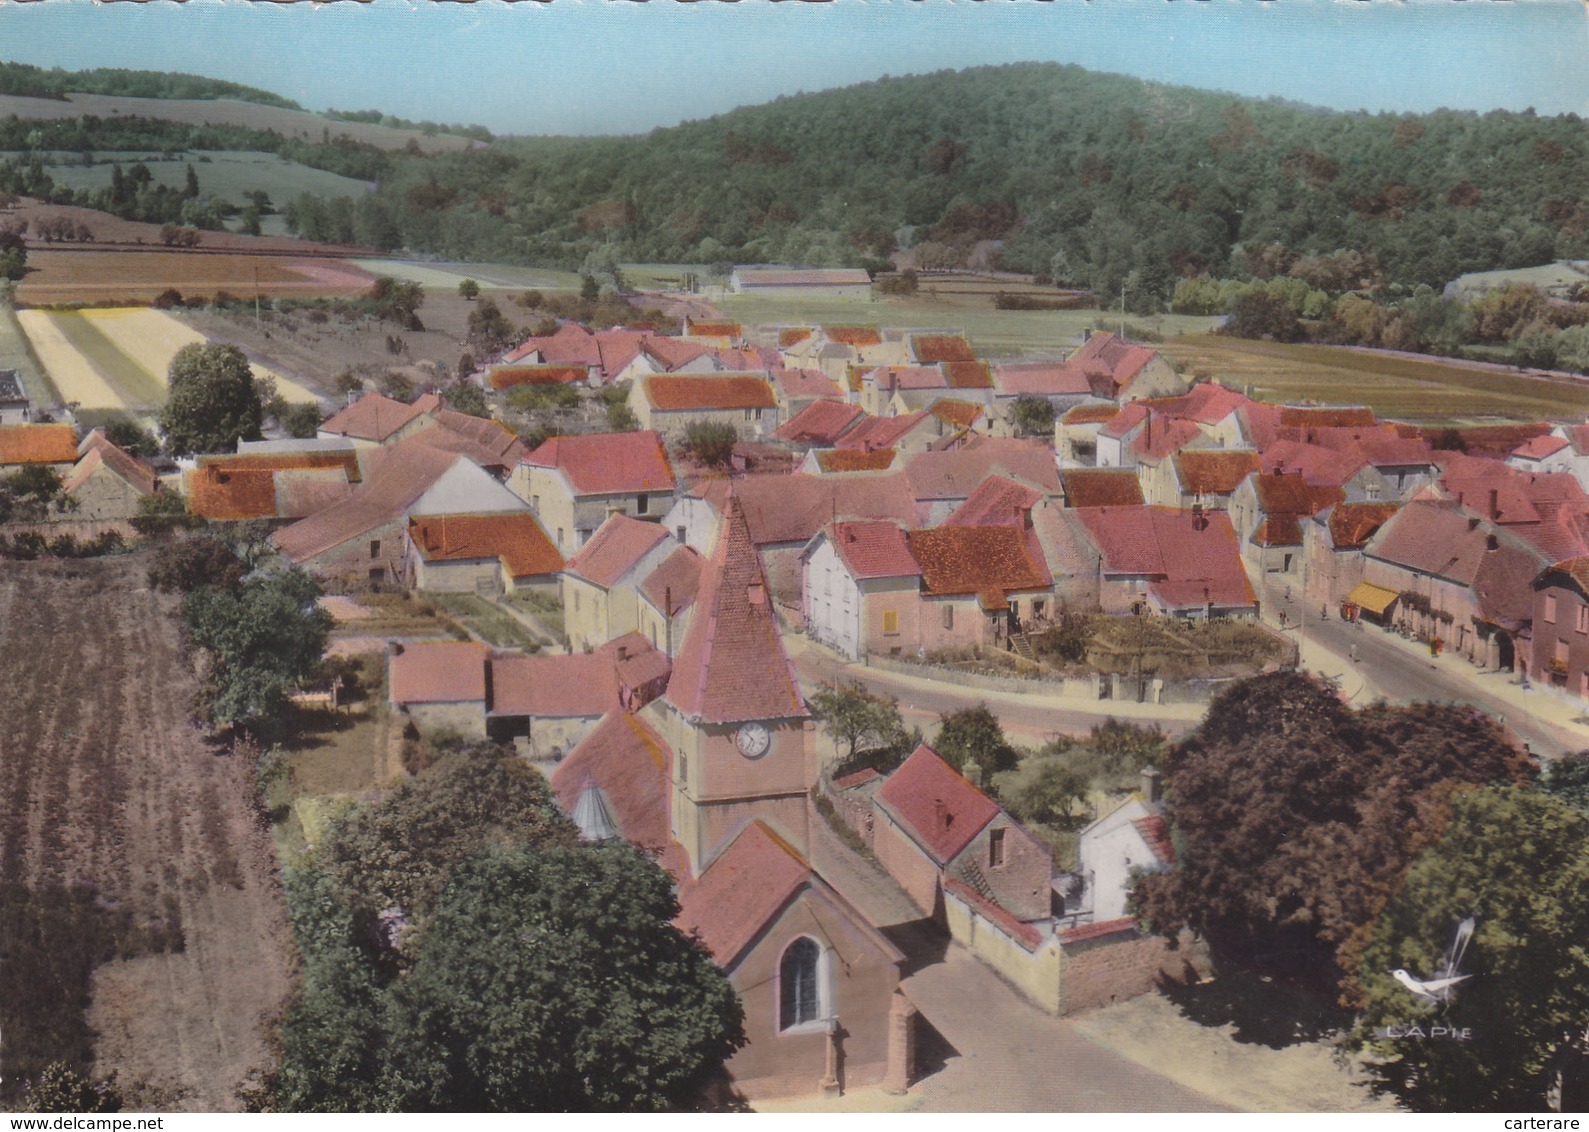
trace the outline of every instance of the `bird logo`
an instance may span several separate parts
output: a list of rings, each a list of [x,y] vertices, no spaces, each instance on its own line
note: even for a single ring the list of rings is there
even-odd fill
[[[1460,973],[1460,966],[1475,929],[1476,919],[1470,915],[1458,924],[1452,942],[1445,955],[1444,962],[1436,974],[1428,978],[1417,978],[1404,969],[1399,968],[1391,972],[1392,977],[1419,999],[1432,1004],[1449,1004],[1456,986],[1470,978],[1470,974]]]

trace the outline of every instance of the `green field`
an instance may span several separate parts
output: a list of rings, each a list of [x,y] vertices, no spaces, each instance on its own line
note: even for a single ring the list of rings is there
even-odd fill
[[[548,269],[497,263],[434,262],[378,258],[361,258],[348,261],[372,273],[415,282],[428,289],[456,290],[458,283],[467,277],[473,279],[485,290],[519,291],[528,289],[551,290],[577,290],[581,282],[579,274]]]
[[[1521,373],[1471,368],[1434,358],[1412,358],[1330,346],[1254,341],[1194,334],[1165,343],[1164,352],[1184,365],[1186,374],[1214,379],[1260,400],[1278,403],[1313,402],[1366,405],[1383,417],[1431,424],[1462,423],[1490,417],[1514,420],[1581,419],[1589,415],[1589,382],[1529,376]]]
[[[46,375],[45,369],[38,361],[9,304],[0,301],[0,369],[12,369],[18,373],[27,396],[40,408],[58,403],[61,399]]]
[[[51,319],[65,337],[107,380],[128,406],[156,407],[166,400],[166,386],[161,377],[145,368],[118,347],[80,311],[57,311],[50,314]]]
[[[805,298],[728,294],[715,304],[739,321],[754,324],[866,324],[884,327],[958,328],[965,331],[977,352],[988,359],[1040,354],[1061,355],[1069,351],[1082,331],[1089,328],[1118,329],[1119,316],[1096,310],[1052,311],[1006,311],[993,309],[986,301],[949,302],[925,295],[881,299]],[[1130,326],[1164,336],[1207,331],[1214,320],[1204,316],[1164,315],[1160,316],[1127,316]]]

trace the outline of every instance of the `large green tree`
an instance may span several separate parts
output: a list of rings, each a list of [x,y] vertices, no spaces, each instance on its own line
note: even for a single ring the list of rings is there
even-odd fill
[[[1278,971],[1357,1000],[1351,978],[1369,926],[1399,883],[1411,858],[1439,832],[1452,792],[1464,786],[1527,779],[1531,761],[1491,719],[1472,709],[1431,704],[1351,710],[1330,687],[1304,674],[1274,673],[1241,681],[1215,698],[1199,728],[1170,749],[1163,766],[1170,818],[1181,846],[1175,871],[1144,878],[1137,889],[1141,911],[1162,931],[1189,924],[1202,930],[1221,959]]]
[[[186,595],[183,614],[192,641],[207,651],[208,662],[201,688],[202,707],[218,722],[256,722],[275,716],[283,707],[287,693],[319,669],[331,617],[316,604],[321,592],[318,582],[303,571],[293,568],[253,576],[234,589],[199,588]]]
[[[707,953],[671,924],[678,910],[670,879],[659,866],[626,844],[573,849],[490,851],[461,867],[446,890],[410,977],[396,990],[392,1077],[399,1083],[390,1099],[401,1109],[481,1111],[647,1111],[695,1104],[710,1077],[743,1042],[741,1006],[732,988]]]
[[[1450,821],[1438,843],[1419,856],[1376,924],[1359,971],[1367,999],[1356,1039],[1377,1057],[1372,1069],[1380,1085],[1416,1109],[1435,1111],[1526,1111],[1544,1108],[1548,1094],[1566,1084],[1565,1108],[1583,1101],[1572,1091],[1581,1085],[1589,1002],[1589,815],[1550,795],[1514,788],[1471,791],[1452,802]],[[1440,973],[1459,923],[1472,916],[1476,926],[1457,972],[1470,977],[1455,986],[1448,1003],[1429,1002],[1412,994],[1392,973],[1400,968],[1421,981]]]
[[[934,751],[955,769],[963,772],[969,764],[980,768],[985,789],[990,789],[993,774],[1014,768],[1018,764],[1019,754],[1008,741],[996,717],[985,703],[941,716],[940,730],[931,744]]]
[[[853,759],[858,751],[890,746],[898,743],[905,730],[896,700],[870,694],[859,681],[840,681],[826,686],[810,696],[810,706],[835,744],[843,744],[846,764]]]
[[[264,410],[246,357],[237,347],[218,343],[193,344],[183,347],[170,362],[168,397],[159,417],[169,450],[176,455],[234,451],[239,440],[259,439]]]

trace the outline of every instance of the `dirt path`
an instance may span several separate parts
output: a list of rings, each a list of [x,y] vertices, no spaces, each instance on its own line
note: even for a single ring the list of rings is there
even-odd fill
[[[75,562],[7,562],[0,574],[0,660],[9,703],[8,726],[0,731],[0,880],[31,886],[91,885],[103,903],[141,924],[181,922],[181,950],[133,955],[101,966],[95,975],[88,1017],[95,1032],[96,1074],[116,1073],[131,1105],[200,1110],[235,1110],[237,1088],[267,1057],[260,1024],[287,996],[290,936],[268,836],[252,821],[238,759],[212,753],[186,719],[193,687],[168,602],[143,586],[143,562],[135,557]]]

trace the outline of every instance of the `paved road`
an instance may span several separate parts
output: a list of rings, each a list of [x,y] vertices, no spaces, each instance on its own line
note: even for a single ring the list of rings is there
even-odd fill
[[[928,1024],[918,1029],[920,1081],[912,1087],[918,1111],[1222,1111],[1220,1103],[1086,1038],[1068,1021],[1046,1014],[1021,997],[980,961],[923,918],[893,880],[874,865],[847,849],[823,820],[813,822],[812,860],[820,875],[882,927],[907,956],[905,990]]]
[[[1342,691],[1358,704],[1382,697],[1389,702],[1430,702],[1470,704],[1500,719],[1536,752],[1549,757],[1589,747],[1589,731],[1561,720],[1559,705],[1538,699],[1536,710],[1518,702],[1521,692],[1510,683],[1517,678],[1512,673],[1474,668],[1463,660],[1447,657],[1439,665],[1432,663],[1426,646],[1365,622],[1346,624],[1333,611],[1321,621],[1316,604],[1304,609],[1295,588],[1266,581],[1264,600],[1265,616],[1286,611],[1290,634],[1298,633],[1298,617],[1312,616],[1300,625],[1306,640],[1333,654],[1322,659],[1315,650],[1311,666],[1341,678]]]

